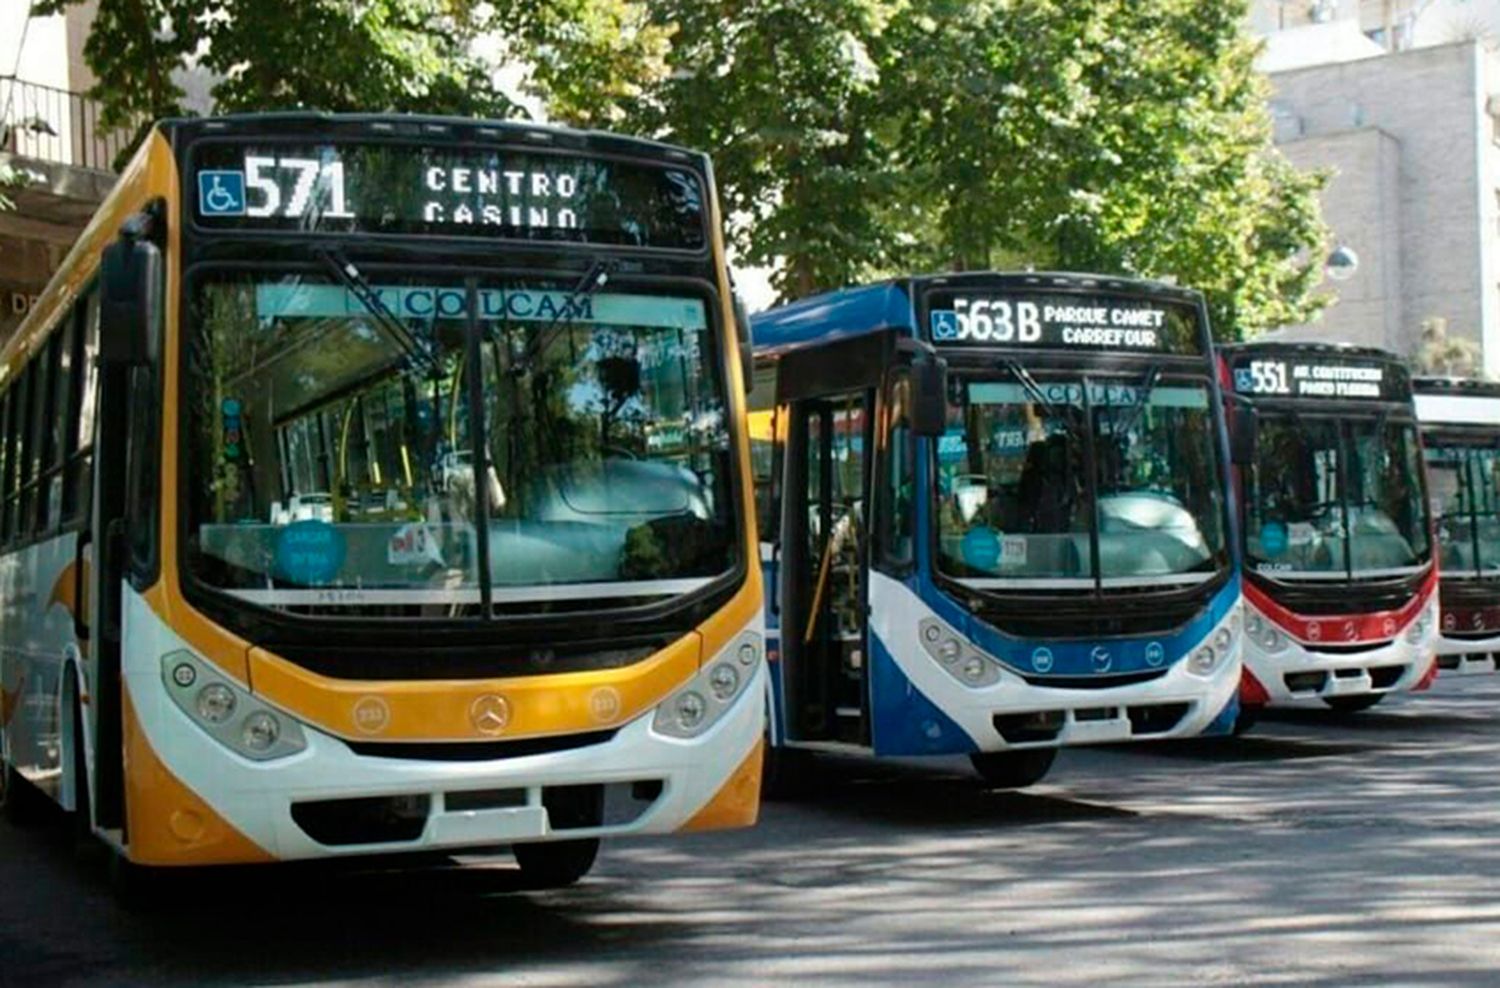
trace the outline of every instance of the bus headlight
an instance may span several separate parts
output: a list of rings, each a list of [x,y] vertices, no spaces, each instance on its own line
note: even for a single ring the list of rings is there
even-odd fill
[[[1001,668],[998,662],[976,649],[954,631],[935,619],[925,618],[919,624],[919,638],[924,648],[948,674],[967,687],[982,688],[994,685],[1001,680]]]
[[[1247,604],[1245,608],[1244,629],[1249,642],[1267,654],[1276,654],[1285,650],[1291,642],[1288,636],[1278,628],[1273,623]]]
[[[175,651],[162,656],[162,674],[167,693],[178,707],[200,728],[220,743],[242,756],[257,761],[265,761],[289,756],[306,749],[306,739],[301,727],[295,720],[263,703],[224,678],[188,651]]]
[[[665,701],[656,707],[652,727],[656,733],[677,738],[691,738],[703,733],[719,719],[742,693],[763,653],[761,636],[751,631],[741,635]]]
[[[1232,656],[1241,629],[1242,613],[1237,605],[1195,650],[1189,656],[1186,664],[1188,672],[1205,678],[1212,675]]]
[[[1202,676],[1209,676],[1217,667],[1221,653],[1211,645],[1203,645],[1194,651],[1190,657],[1188,665],[1189,671]]]
[[[1425,605],[1417,617],[1407,628],[1404,635],[1406,642],[1413,645],[1419,644],[1425,636],[1428,630],[1436,624],[1436,600],[1435,598]]]

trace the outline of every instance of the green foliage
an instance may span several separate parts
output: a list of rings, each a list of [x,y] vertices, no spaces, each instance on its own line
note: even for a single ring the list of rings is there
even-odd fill
[[[461,0],[101,0],[84,53],[99,81],[93,93],[103,104],[103,126],[131,126],[186,112],[178,73],[192,65],[214,78],[210,93],[215,112],[309,108],[330,111],[397,111],[502,115],[512,113],[515,105],[492,86],[488,67],[472,53],[471,42],[496,14],[487,6],[481,9]],[[38,15],[53,13],[80,0],[45,0],[35,8]]]
[[[1177,279],[1207,292],[1219,334],[1229,339],[1312,317],[1323,303],[1313,295],[1325,238],[1315,199],[1323,178],[1296,173],[1272,148],[1264,82],[1253,71],[1254,46],[1244,34],[1245,0],[917,0],[831,4],[808,0],[661,1],[649,5],[655,24],[674,31],[666,76],[649,89],[628,120],[636,129],[704,148],[714,155],[727,210],[745,220],[732,232],[742,260],[759,265],[781,259],[777,288],[790,297],[883,273],[1029,265]]]
[[[870,0],[730,0],[711,4],[690,0],[658,0],[649,5],[652,23],[673,35],[665,72],[633,107],[626,126],[711,152],[738,261],[755,265],[781,264],[773,283],[787,297],[845,283],[886,262],[894,245],[879,210],[896,195],[896,179],[883,165],[882,121],[876,114],[880,76],[868,53],[894,4]]]
[[[1422,320],[1419,342],[1411,357],[1412,368],[1419,374],[1484,378],[1482,347],[1472,338],[1449,335],[1447,321],[1439,316]]]
[[[551,118],[576,127],[619,128],[625,123],[629,111],[644,94],[648,83],[664,76],[672,30],[654,20],[643,5],[626,0],[551,0],[530,5],[495,26],[495,33],[507,40],[504,52],[511,60],[532,67],[524,89],[547,105]]]
[[[1272,147],[1264,81],[1253,72],[1254,45],[1244,33],[1244,0],[500,0],[102,0],[86,53],[98,77],[106,127],[182,113],[178,70],[196,64],[215,78],[210,94],[215,112],[305,107],[331,111],[403,111],[508,116],[520,110],[494,83],[496,64],[526,67],[517,84],[562,122],[645,134],[708,150],[713,157],[736,260],[776,267],[775,286],[787,298],[879,275],[910,271],[1032,266],[1174,278],[1207,293],[1219,335],[1230,339],[1313,318],[1324,301],[1314,293],[1326,238],[1315,201],[1324,177],[1298,173]],[[43,0],[37,13],[50,13],[78,0]]]
[[[0,162],[0,212],[11,210],[15,209],[15,203],[8,193],[24,188],[28,181],[24,173],[17,171],[9,162]]]

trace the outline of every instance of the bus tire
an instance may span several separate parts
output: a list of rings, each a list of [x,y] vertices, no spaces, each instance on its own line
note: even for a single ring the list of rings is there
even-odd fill
[[[1014,751],[990,752],[978,752],[970,755],[971,764],[989,787],[1004,789],[1020,789],[1035,784],[1045,777],[1055,761],[1058,749],[1054,747]]]
[[[558,888],[573,885],[589,872],[596,860],[600,845],[599,839],[577,840],[516,844],[512,849],[527,888],[536,889]]]
[[[1381,693],[1372,693],[1353,696],[1343,696],[1323,697],[1322,701],[1333,711],[1344,714],[1351,714],[1366,710],[1381,702],[1385,694]]]
[[[44,812],[46,797],[28,781],[8,762],[4,762],[0,774],[0,807],[6,820],[14,826],[23,827],[32,826],[39,822]]]
[[[1259,720],[1264,708],[1260,706],[1251,706],[1241,705],[1232,729],[1232,736],[1241,736],[1252,728]]]

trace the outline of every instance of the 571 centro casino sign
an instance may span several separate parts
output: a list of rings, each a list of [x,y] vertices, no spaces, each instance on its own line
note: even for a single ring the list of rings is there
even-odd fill
[[[929,327],[933,343],[944,346],[1009,346],[1149,352],[1202,352],[1195,313],[1188,305],[1140,298],[1063,295],[969,292],[949,290],[933,293],[929,305]]]
[[[574,203],[579,189],[577,177],[565,172],[553,173],[515,169],[431,166],[425,170],[424,186],[432,196],[422,207],[423,222],[548,227],[573,230],[580,224]]]
[[[546,153],[509,147],[386,143],[298,144],[279,142],[252,145],[203,140],[191,153],[195,225],[216,230],[398,235],[579,242],[701,252],[707,245],[707,203],[700,174],[672,163],[575,151]]]

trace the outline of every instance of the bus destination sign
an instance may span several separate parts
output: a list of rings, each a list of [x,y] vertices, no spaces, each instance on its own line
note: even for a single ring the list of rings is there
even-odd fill
[[[545,154],[511,149],[414,145],[398,143],[314,145],[204,143],[194,151],[196,218],[200,225],[220,229],[424,235],[581,242],[696,250],[707,246],[704,191],[697,176],[682,168],[574,154]]]
[[[1049,349],[1201,354],[1204,350],[1195,311],[1191,306],[1138,298],[1064,294],[987,293],[982,291],[945,290],[934,292],[930,299],[929,326],[933,343],[940,346],[969,347],[993,346]]]
[[[1405,376],[1398,367],[1376,360],[1310,354],[1305,357],[1277,355],[1245,355],[1234,362],[1233,385],[1236,392],[1250,396],[1346,400],[1401,400],[1406,390]]]

